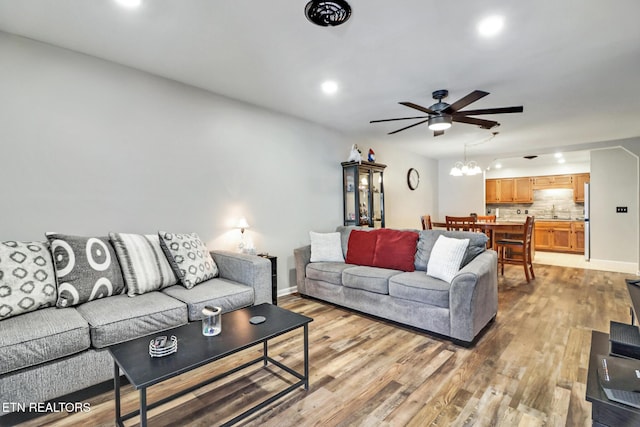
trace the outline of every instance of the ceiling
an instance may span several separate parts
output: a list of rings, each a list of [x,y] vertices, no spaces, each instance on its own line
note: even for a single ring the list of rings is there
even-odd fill
[[[364,145],[389,144],[434,158],[459,156],[465,144],[474,144],[473,153],[485,155],[520,154],[569,145],[636,137],[640,135],[640,1],[620,0],[610,5],[598,0],[541,0],[525,3],[513,1],[348,0],[353,10],[350,20],[340,27],[319,27],[308,22],[303,13],[307,0],[230,0],[145,0],[138,10],[123,9],[110,0],[0,0],[0,30],[99,57],[276,111],[306,119],[353,136]],[[499,120],[498,137],[488,140],[489,131],[458,122],[441,137],[434,138],[424,124],[394,135],[386,133],[413,122],[369,124],[369,120],[421,115],[397,102],[410,101],[427,107],[432,104],[431,91],[448,88],[450,103],[478,88],[491,93],[469,109],[524,105],[524,113],[478,117]],[[479,20],[490,14],[502,14],[506,20],[503,32],[492,39],[481,38],[475,29]],[[331,78],[339,84],[339,93],[329,97],[320,91],[320,83]]]

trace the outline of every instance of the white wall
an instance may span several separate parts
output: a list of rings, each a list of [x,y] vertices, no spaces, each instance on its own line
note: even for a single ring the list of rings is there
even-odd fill
[[[485,187],[483,174],[472,176],[451,176],[450,171],[457,159],[444,159],[439,161],[438,177],[439,181],[438,200],[438,212],[437,219],[443,221],[446,215],[453,216],[467,216],[471,213],[483,214],[485,207]]]
[[[385,190],[386,226],[391,228],[412,229],[421,229],[420,216],[428,214],[436,218],[438,209],[437,205],[438,183],[438,164],[436,160],[430,159],[415,155],[408,155],[387,145],[374,148],[376,155],[376,162],[389,165],[385,170],[384,176]],[[419,184],[416,190],[410,190],[407,183],[407,173],[410,168],[416,169],[420,177]]]
[[[506,168],[496,169],[494,168],[489,171],[487,171],[485,177],[488,179],[493,179],[509,177],[524,177],[535,176],[558,175],[569,174],[586,173],[590,173],[590,165],[589,161],[584,163],[572,163],[557,165],[550,165],[539,167],[517,168]]]
[[[638,234],[639,182],[638,157],[623,148],[612,148],[591,151],[591,189],[590,193],[591,201],[591,250],[593,259],[600,260],[634,263],[638,262]],[[628,213],[616,213],[616,206],[628,206]]]
[[[235,249],[239,241],[239,230],[231,228],[240,216],[245,216],[251,226],[246,233],[259,250],[278,256],[278,278],[280,291],[295,286],[293,248],[309,243],[308,230],[331,231],[342,222],[342,171],[340,162],[347,159],[352,140],[339,132],[106,61],[0,32],[0,198],[2,205],[0,240],[43,240],[46,230],[81,235],[105,234],[110,231],[152,233],[159,229],[199,233],[210,248]],[[409,218],[415,218],[435,205],[436,182],[433,161],[411,154],[374,146],[380,162],[386,163],[387,225],[409,226]],[[420,189],[404,207],[399,205],[408,189],[401,177],[409,166],[418,168],[423,178]],[[417,218],[411,227],[419,227]]]

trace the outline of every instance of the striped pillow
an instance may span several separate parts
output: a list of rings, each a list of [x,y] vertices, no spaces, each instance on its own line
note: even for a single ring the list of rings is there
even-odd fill
[[[440,279],[448,283],[450,283],[459,271],[461,263],[463,259],[470,240],[468,239],[461,239],[451,238],[440,235],[436,241],[431,252],[427,267],[427,275]]]
[[[177,279],[160,246],[158,235],[146,235],[115,233],[108,233],[119,260],[127,287],[127,293],[131,297],[167,287],[177,283]]]

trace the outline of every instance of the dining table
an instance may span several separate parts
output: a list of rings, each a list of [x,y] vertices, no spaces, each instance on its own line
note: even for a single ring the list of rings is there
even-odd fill
[[[496,250],[497,246],[496,243],[497,239],[505,237],[507,235],[513,235],[524,236],[525,222],[513,221],[482,222],[478,221],[473,224],[474,231],[481,231],[489,234],[492,245],[492,249]],[[446,228],[447,226],[446,222],[440,221],[432,221],[432,226],[435,228]]]

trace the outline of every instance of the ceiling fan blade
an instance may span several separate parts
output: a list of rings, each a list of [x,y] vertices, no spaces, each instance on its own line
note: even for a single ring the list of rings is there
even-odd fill
[[[441,130],[442,131],[434,131],[433,136],[436,137],[444,134],[445,132]]]
[[[410,128],[427,122],[429,120],[427,119],[413,124],[405,127],[388,133],[389,135],[394,134],[399,132]]]
[[[490,94],[484,91],[476,90],[450,105],[442,111],[443,113],[450,114],[457,111],[474,102]]]
[[[421,119],[428,118],[428,116],[418,116],[416,117],[412,117],[396,118],[389,119],[373,120],[369,122],[371,123],[385,122],[392,121],[404,120],[413,119]]]
[[[469,117],[456,115],[452,117],[452,121],[464,123],[471,124],[479,126],[484,129],[490,129],[494,127],[499,126],[499,122]]]
[[[416,109],[425,113],[432,114],[438,114],[437,112],[425,107],[423,107],[414,103],[408,102],[399,102],[399,104],[412,108]]]
[[[511,106],[513,107],[508,107],[494,108],[473,110],[459,111],[455,112],[454,115],[461,115],[465,116],[474,115],[497,114],[510,113],[523,113],[523,106]]]

